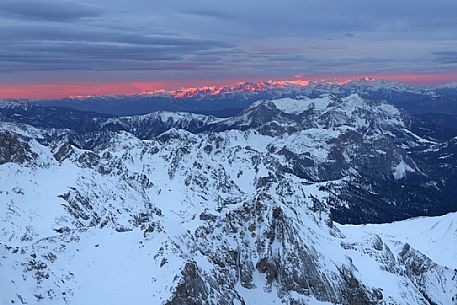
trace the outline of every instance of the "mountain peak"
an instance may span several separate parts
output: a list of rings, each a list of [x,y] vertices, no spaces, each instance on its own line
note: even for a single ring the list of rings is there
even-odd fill
[[[342,224],[361,224],[399,220],[421,215],[436,215],[456,210],[455,142],[436,143],[422,139],[403,120],[402,113],[392,105],[367,99],[363,94],[315,93],[308,96],[298,94],[255,101],[242,113],[226,118],[172,111],[121,117],[106,116],[57,108],[35,107],[37,111],[18,111],[0,109],[0,155],[0,199],[7,204],[0,214],[4,226],[0,235],[1,268],[5,292],[0,297],[0,303],[91,304],[100,300],[92,292],[111,294],[117,290],[125,292],[123,303],[147,303],[160,298],[163,304],[255,304],[261,294],[261,303],[328,304],[351,304],[354,288],[357,292],[356,304],[430,304],[423,295],[432,296],[436,304],[450,304],[457,291],[454,271],[437,264],[417,250],[407,237],[366,235],[361,228],[346,231]],[[243,84],[230,90],[267,90],[269,85]],[[120,303],[117,299],[102,300],[109,305]],[[437,289],[442,282],[452,288]]]

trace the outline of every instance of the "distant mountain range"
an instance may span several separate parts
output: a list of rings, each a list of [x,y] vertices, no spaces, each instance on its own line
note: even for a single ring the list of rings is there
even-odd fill
[[[120,115],[130,115],[143,114],[158,111],[181,111],[212,115],[220,117],[226,117],[238,114],[257,100],[299,96],[316,97],[324,93],[332,93],[347,96],[356,93],[364,98],[374,100],[385,100],[413,114],[434,113],[457,114],[457,84],[451,84],[428,88],[415,87],[390,81],[365,78],[363,79],[343,82],[334,80],[330,81],[280,81],[258,82],[244,82],[229,86],[215,86],[195,88],[189,88],[172,91],[160,90],[129,95],[93,96],[64,98],[60,100],[40,101],[21,101],[21,103],[33,103],[48,107],[61,107],[92,112]]]

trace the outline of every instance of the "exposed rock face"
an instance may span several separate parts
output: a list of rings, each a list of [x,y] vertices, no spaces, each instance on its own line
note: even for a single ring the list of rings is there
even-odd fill
[[[33,159],[37,157],[36,153],[32,152],[31,148],[27,141],[28,140],[23,139],[18,135],[11,132],[7,130],[2,130],[0,133],[0,165],[11,162],[22,164]]]
[[[177,286],[172,299],[164,303],[167,305],[198,305],[209,304],[208,299],[208,293],[207,288],[205,283],[198,273],[197,266],[195,262],[187,262],[184,267],[181,273],[181,281]]]
[[[224,119],[188,114],[164,113],[122,118],[93,118],[86,129],[39,129],[28,125],[1,123],[0,201],[5,204],[0,213],[3,225],[0,233],[1,271],[0,287],[6,287],[2,303],[92,304],[103,294],[105,304],[133,303],[178,304],[309,304],[456,304],[456,271],[440,265],[402,241],[394,248],[378,235],[367,234],[360,238],[342,232],[334,222],[357,223],[389,221],[456,210],[457,206],[445,194],[455,180],[448,176],[438,180],[430,164],[445,154],[452,154],[453,140],[439,143],[421,138],[408,129],[409,116],[388,104],[366,101],[355,95],[344,98],[328,95],[312,100],[305,98],[257,102],[238,117]],[[449,173],[454,167],[453,158],[449,157]]]

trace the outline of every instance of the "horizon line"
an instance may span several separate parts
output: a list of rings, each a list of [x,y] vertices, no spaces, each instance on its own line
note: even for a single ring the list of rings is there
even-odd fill
[[[308,77],[302,74],[295,74],[289,79],[282,79],[278,80],[270,79],[232,80],[220,81],[196,80],[174,81],[115,81],[111,82],[87,81],[73,81],[38,83],[11,85],[0,85],[0,99],[7,100],[57,100],[69,98],[81,98],[111,96],[123,96],[160,93],[175,93],[188,90],[201,90],[215,88],[228,88],[245,83],[269,83],[274,84],[285,83],[300,86],[306,86],[310,83],[315,82],[333,82],[341,85],[353,81],[369,80],[378,81],[384,80],[403,84],[415,87],[429,88],[450,83],[457,82],[457,72],[428,72],[426,73],[402,73],[380,74],[363,74],[347,76],[319,77]]]

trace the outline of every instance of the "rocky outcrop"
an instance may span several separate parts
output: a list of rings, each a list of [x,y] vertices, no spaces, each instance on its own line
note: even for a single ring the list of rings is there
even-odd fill
[[[0,165],[10,162],[18,163],[19,164],[23,164],[37,157],[37,153],[33,152],[28,142],[24,139],[23,139],[18,135],[7,130],[0,130]]]
[[[165,305],[201,305],[210,304],[208,297],[208,293],[206,285],[204,281],[198,273],[198,268],[196,262],[187,262],[184,267],[181,274],[181,278],[179,284],[177,285],[174,293],[172,299],[166,302]]]

